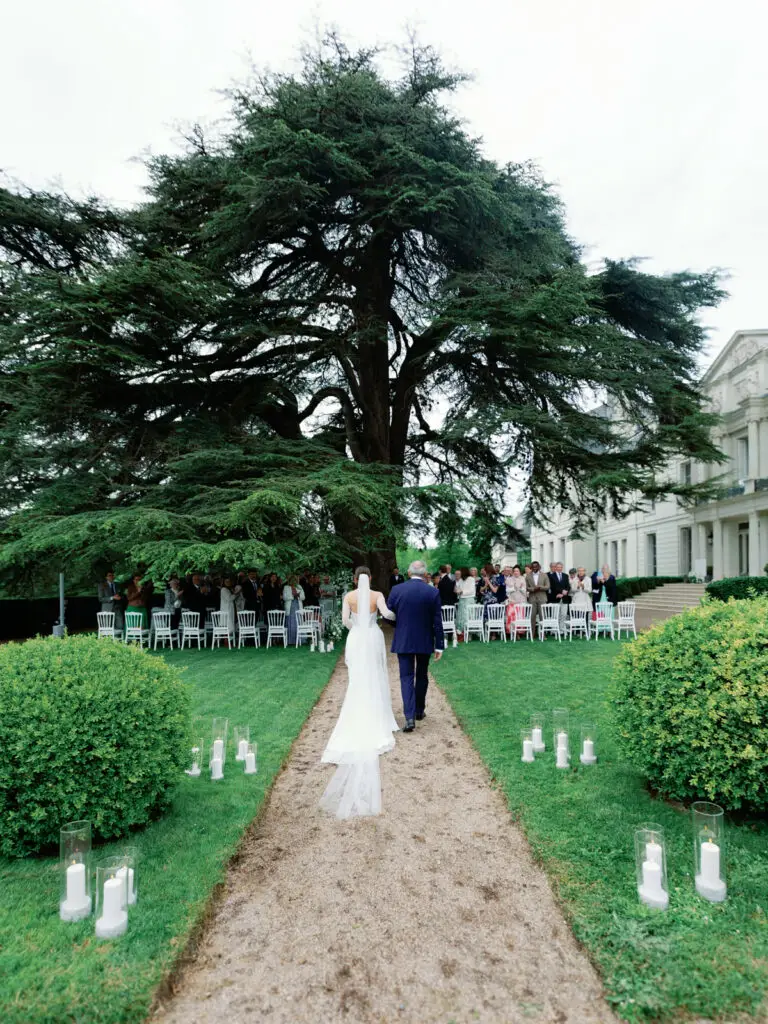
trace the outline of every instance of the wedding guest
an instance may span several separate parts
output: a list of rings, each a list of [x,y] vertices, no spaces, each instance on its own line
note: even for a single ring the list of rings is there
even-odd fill
[[[241,585],[245,608],[246,610],[258,612],[259,608],[259,596],[260,586],[258,572],[254,569],[249,569],[246,576]]]
[[[262,597],[263,607],[265,615],[270,611],[279,610],[283,607],[283,588],[280,586],[277,574],[273,572],[262,583]]]
[[[297,633],[297,620],[296,613],[303,608],[305,597],[304,591],[300,584],[296,575],[291,575],[284,586],[282,594],[284,608],[286,615],[286,626],[288,633],[288,644],[295,644]]]
[[[575,576],[570,579],[571,610],[586,610],[591,613],[592,607],[592,585],[590,577],[587,576],[586,569],[582,566],[577,569]]]
[[[113,612],[115,616],[115,629],[122,631],[124,623],[123,606],[123,596],[120,592],[120,587],[115,581],[115,573],[111,570],[106,573],[105,581],[98,585],[98,597],[101,612]]]
[[[554,563],[554,569],[549,575],[549,586],[548,601],[558,605],[559,610],[558,617],[561,631],[565,630],[565,624],[568,604],[570,603],[570,584],[568,578],[564,572],[563,562]]]
[[[399,569],[396,565],[392,571],[389,581],[389,587],[391,592],[393,587],[402,583],[405,582],[405,577],[400,573]]]
[[[481,583],[477,567],[471,567],[469,570],[470,575],[475,587],[475,603],[481,603],[480,596],[480,583]]]
[[[541,569],[539,561],[532,561],[530,568],[530,572],[525,576],[528,601],[532,606],[531,621],[534,637],[535,635],[541,606],[547,602],[549,587],[549,578]]]
[[[142,573],[135,573],[126,588],[126,593],[127,609],[131,611],[137,611],[141,613],[142,617],[142,628],[147,628],[148,618],[146,603],[146,592],[142,584]]]
[[[309,578],[309,586],[305,593],[305,604],[315,607],[319,607],[321,598],[321,589],[320,578],[318,574],[312,573]]]
[[[506,601],[506,591],[503,584],[498,584],[492,565],[485,565],[481,571],[480,600],[484,607],[484,618],[488,617],[488,607],[493,604],[504,604]]]
[[[433,573],[430,578],[431,584],[437,590],[440,577],[440,573]]]
[[[237,599],[242,597],[242,588],[235,584],[232,576],[226,576],[223,581],[220,591],[220,603],[219,610],[224,614],[229,637],[230,646],[234,644],[236,620]]]
[[[457,603],[456,584],[453,578],[449,575],[450,566],[444,565],[440,567],[437,586],[440,595],[441,607],[453,606]]]
[[[609,566],[606,564],[602,566],[600,571],[592,573],[592,578],[593,600],[595,604],[603,602],[607,602],[616,605],[618,601],[617,590],[617,582]]]
[[[456,593],[458,600],[456,615],[456,627],[459,638],[463,638],[466,627],[470,606],[476,603],[476,581],[471,577],[469,568],[463,567],[456,570]]]
[[[509,570],[505,569],[506,579],[507,606],[506,619],[507,632],[511,635],[520,605],[527,603],[527,591],[526,582],[519,565],[516,565]]]
[[[171,629],[177,629],[181,617],[182,597],[182,590],[180,580],[176,575],[170,577],[166,584],[164,592],[164,598],[163,611],[171,615]]]

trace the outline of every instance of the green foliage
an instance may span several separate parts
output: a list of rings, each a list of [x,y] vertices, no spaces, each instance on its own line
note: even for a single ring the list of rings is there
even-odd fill
[[[697,608],[689,609],[646,632],[635,643],[624,648],[616,664],[615,722],[631,761],[662,794],[681,800],[700,798],[711,800],[729,809],[745,807],[768,808],[768,595],[746,602],[711,602]]]
[[[684,582],[684,578],[680,576],[657,576],[653,577],[624,577],[617,579],[617,593],[619,601],[630,600],[639,595],[668,583],[675,583]]]
[[[183,767],[188,726],[189,697],[177,671],[144,651],[88,636],[41,638],[0,647],[0,771],[0,852],[8,856],[25,856],[57,843],[61,824],[84,818],[92,822],[95,837],[114,838],[145,824],[166,808]]]
[[[430,573],[437,572],[441,564],[450,564],[454,569],[470,564],[471,560],[469,545],[458,541],[427,548],[410,547],[397,549],[397,564],[403,574],[407,571],[407,567],[412,561],[419,560],[425,561]]]
[[[574,514],[576,528],[610,507],[616,515],[634,506],[628,495],[695,497],[711,487],[654,483],[653,470],[675,455],[718,461],[697,384],[698,360],[705,338],[699,313],[722,299],[718,272],[652,275],[631,261],[609,261],[592,274],[566,230],[562,205],[547,182],[528,164],[496,164],[447,106],[464,76],[449,73],[432,49],[415,47],[401,76],[386,78],[375,50],[352,52],[333,37],[290,75],[256,74],[250,86],[234,92],[228,125],[210,138],[193,129],[183,152],[150,159],[148,200],[132,210],[48,192],[0,190],[0,537],[7,547],[0,565],[0,583],[21,590],[57,563],[73,563],[76,586],[113,563],[129,572],[141,561],[154,575],[193,565],[368,562],[380,586],[394,555],[394,539],[407,533],[445,535],[465,523],[475,564],[489,557],[511,468],[527,474],[532,514],[560,505]],[[583,394],[597,391],[625,411],[622,423],[583,409]]]
[[[747,577],[736,577],[713,581],[707,585],[706,592],[711,598],[722,601],[727,601],[731,598],[740,599],[749,599],[764,594],[768,594],[768,577]]]

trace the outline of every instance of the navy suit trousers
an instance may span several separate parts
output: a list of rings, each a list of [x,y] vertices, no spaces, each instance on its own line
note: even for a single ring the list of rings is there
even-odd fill
[[[413,720],[416,714],[424,713],[428,684],[428,667],[431,654],[400,654],[398,656],[404,714],[407,720]]]

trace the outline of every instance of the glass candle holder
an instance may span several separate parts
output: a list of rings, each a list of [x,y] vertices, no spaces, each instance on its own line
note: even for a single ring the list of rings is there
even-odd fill
[[[245,774],[257,774],[257,743],[248,743],[244,761],[245,761],[244,770]]]
[[[596,737],[597,731],[594,723],[582,723],[581,728],[581,749],[580,760],[583,765],[593,765],[597,762],[596,749]]]
[[[65,921],[79,921],[89,916],[92,908],[90,863],[92,842],[91,822],[87,821],[76,821],[65,824],[60,830],[60,855],[61,881],[60,918]]]
[[[214,718],[212,726],[212,738],[210,756],[210,764],[212,765],[214,759],[220,760],[222,768],[226,761],[228,730],[228,718]]]
[[[203,759],[204,743],[202,736],[194,739],[194,744],[189,751],[189,766],[184,772],[191,777],[198,777],[201,773],[201,764]]]
[[[635,832],[635,855],[638,895],[642,903],[654,909],[667,909],[669,901],[666,867],[665,838],[662,826],[655,823],[644,823]]]
[[[535,759],[533,736],[533,731],[531,727],[521,729],[522,756],[521,760],[526,763],[532,763]]]
[[[121,862],[117,872],[117,877],[121,878],[126,876],[126,907],[137,904],[138,886],[138,849],[135,847],[124,847],[116,857]]]
[[[726,899],[727,889],[725,878],[725,844],[724,811],[718,804],[703,802],[693,802],[691,807],[694,843],[695,869],[695,887],[700,896],[712,902],[721,902]]]
[[[220,740],[213,740],[211,744],[209,762],[211,779],[215,781],[223,779],[223,771],[224,765],[223,752]]]
[[[106,939],[116,938],[126,932],[128,921],[127,907],[128,897],[128,876],[126,871],[120,872],[125,866],[123,857],[109,857],[99,862],[96,867],[96,916],[95,933],[97,938]]]
[[[544,752],[545,748],[544,732],[545,726],[545,715],[541,713],[535,713],[531,715],[530,723],[532,734],[532,740],[534,749],[534,753],[539,753]]]
[[[240,762],[244,762],[247,754],[250,737],[249,730],[249,726],[234,726],[234,741],[236,753],[236,761]]]

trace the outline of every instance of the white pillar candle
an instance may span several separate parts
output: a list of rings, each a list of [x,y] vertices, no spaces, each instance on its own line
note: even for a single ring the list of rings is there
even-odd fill
[[[213,759],[223,760],[223,753],[224,745],[222,739],[215,739],[213,746]]]
[[[594,742],[589,739],[585,739],[583,745],[583,751],[582,751],[584,759],[590,759],[594,758]]]
[[[214,757],[211,763],[211,778],[214,780],[219,780],[223,778],[223,767],[221,758]]]
[[[568,768],[568,754],[567,747],[558,745],[556,756],[556,768]]]
[[[720,850],[719,846],[710,840],[702,843],[700,848],[701,856],[701,869],[700,874],[702,882],[706,885],[718,885],[720,882]]]
[[[81,906],[86,901],[86,871],[85,864],[81,863],[73,863],[66,869],[66,902],[73,906]]]
[[[134,877],[134,870],[126,865],[117,870],[116,876],[118,879],[126,881],[127,905],[134,905],[137,900]]]
[[[238,751],[236,759],[239,761],[244,761],[248,752],[248,741],[244,739],[240,739],[238,746]]]
[[[560,731],[557,735],[557,747],[567,749],[567,733],[564,731]]]
[[[125,881],[116,877],[105,880],[103,888],[102,915],[96,922],[96,937],[107,938],[115,937],[125,932],[127,925],[127,914],[123,907],[123,900]]]
[[[333,642],[330,642],[328,645],[328,652],[333,652],[334,646]]]
[[[545,744],[543,740],[542,731],[541,727],[534,727],[532,730],[532,740],[535,752],[542,752],[545,748]]]
[[[662,864],[662,848],[660,844],[654,841],[646,842],[646,861],[661,866]]]
[[[319,640],[319,652],[321,653],[325,653],[325,644],[323,640]]]
[[[642,866],[642,882],[638,889],[638,893],[642,902],[655,909],[667,909],[669,901],[669,895],[664,889],[662,883],[662,868],[660,864],[650,860],[645,860]]]
[[[532,740],[525,739],[523,742],[523,752],[522,761],[530,763],[534,761],[534,746]]]
[[[257,772],[256,763],[256,755],[252,752],[247,752],[245,759],[245,774],[253,774]]]

